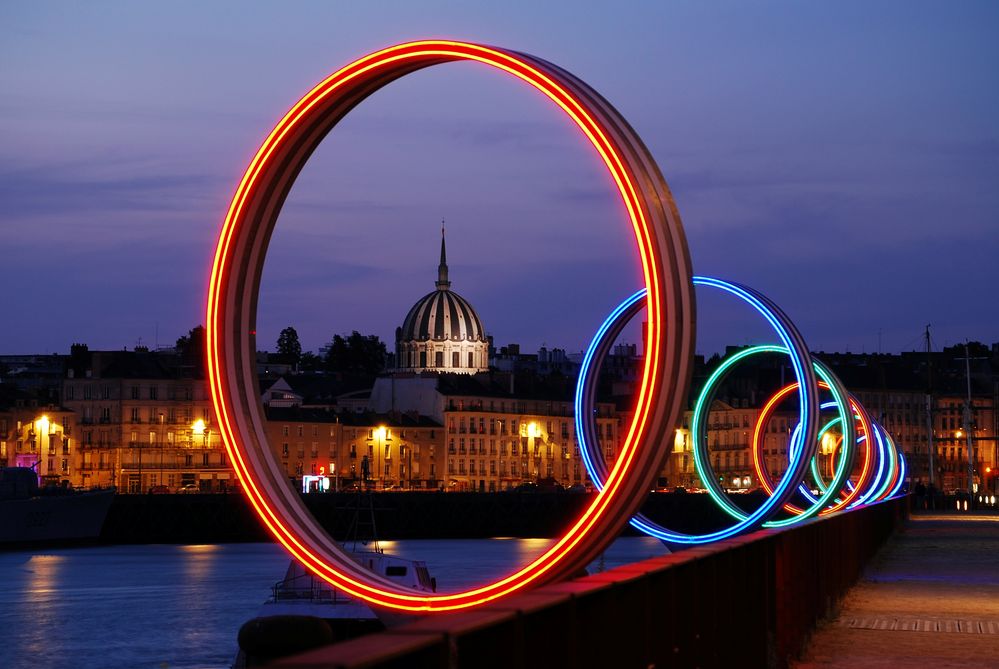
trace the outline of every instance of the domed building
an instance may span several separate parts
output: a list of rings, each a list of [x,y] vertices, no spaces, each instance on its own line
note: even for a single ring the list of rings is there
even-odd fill
[[[488,371],[489,344],[479,316],[468,301],[450,289],[443,227],[436,290],[422,297],[409,311],[401,328],[396,329],[396,357],[397,371],[419,373],[424,371],[470,374]]]

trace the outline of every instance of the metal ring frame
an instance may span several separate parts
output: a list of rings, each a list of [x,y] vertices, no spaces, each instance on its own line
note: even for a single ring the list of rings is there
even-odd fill
[[[220,433],[233,467],[253,508],[276,540],[313,573],[347,593],[378,606],[409,612],[447,611],[472,607],[572,574],[596,557],[614,538],[640,506],[669,452],[662,447],[680,418],[691,379],[695,334],[694,284],[723,288],[754,306],[773,325],[792,360],[799,386],[800,442],[791,455],[788,470],[761,511],[754,512],[722,532],[694,537],[666,531],[665,540],[682,545],[713,541],[759,526],[791,499],[814,454],[818,429],[818,386],[807,346],[788,318],[764,296],[746,287],[705,277],[694,277],[680,216],[657,164],[634,130],[608,102],[581,80],[547,61],[515,51],[465,42],[429,40],[400,44],[367,55],[334,72],[302,97],[275,126],[250,162],[231,201],[216,247],[207,297],[207,376]],[[634,234],[645,285],[591,345],[589,381],[577,390],[577,432],[587,469],[601,490],[570,527],[543,555],[504,578],[460,593],[430,595],[412,592],[359,566],[320,526],[286,482],[284,472],[268,446],[255,372],[257,299],[267,247],[281,208],[296,178],[322,140],[348,112],[381,87],[417,70],[452,61],[478,62],[518,78],[552,102],[587,139],[600,158],[624,204]],[[609,467],[587,449],[597,447],[592,411],[595,373],[620,327],[643,306],[649,312],[645,329],[647,349],[634,411],[616,461]],[[875,426],[873,434],[892,456],[891,477],[879,467],[877,499],[896,494],[901,485],[902,459],[885,431]],[[630,521],[646,531],[640,516]],[[828,488],[838,492],[837,478]]]
[[[658,447],[680,416],[691,376],[694,339],[694,302],[689,255],[680,218],[665,181],[646,147],[621,115],[593,89],[569,73],[541,59],[514,51],[462,42],[431,40],[398,45],[368,55],[331,74],[296,103],[268,136],[248,166],[229,207],[216,248],[207,301],[208,379],[220,432],[235,471],[250,502],[273,536],[311,571],[347,593],[377,605],[405,611],[445,611],[479,605],[529,586],[560,579],[582,568],[606,547],[642,502],[665,457]],[[505,578],[468,591],[443,595],[413,593],[360,567],[327,535],[286,482],[284,473],[267,445],[255,373],[255,325],[258,290],[267,246],[282,205],[299,172],[326,134],[353,108],[378,89],[418,69],[453,61],[477,62],[505,72],[529,85],[561,109],[597,152],[626,208],[640,257],[646,291],[648,348],[633,419],[625,433],[620,455],[601,490],[564,535],[540,557]]]

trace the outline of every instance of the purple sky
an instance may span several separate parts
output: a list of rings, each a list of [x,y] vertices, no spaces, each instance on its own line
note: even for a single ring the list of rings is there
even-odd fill
[[[205,285],[218,228],[236,182],[259,143],[287,108],[327,73],[369,51],[410,38],[447,37],[496,44],[542,56],[583,78],[612,102],[644,137],[674,192],[687,232],[695,270],[751,284],[784,306],[814,350],[877,351],[911,350],[928,322],[938,345],[971,339],[999,341],[999,5],[993,2],[665,3],[630,4],[619,16],[608,3],[487,3],[297,3],[248,8],[241,3],[0,3],[0,353],[65,352],[75,340],[99,349],[168,344],[202,320]],[[308,350],[352,328],[390,340],[410,305],[434,286],[441,217],[447,218],[452,287],[473,303],[496,342],[580,350],[612,307],[641,284],[624,217],[598,161],[557,111],[521,83],[475,64],[449,64],[408,76],[367,100],[329,136],[296,182],[273,239],[261,291],[259,341],[271,349],[281,327],[294,324]],[[699,350],[772,339],[745,309],[698,291]]]

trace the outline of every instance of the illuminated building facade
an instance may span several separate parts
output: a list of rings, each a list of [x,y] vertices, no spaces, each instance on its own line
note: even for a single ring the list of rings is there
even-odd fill
[[[856,393],[871,409],[910,459],[912,481],[920,480],[925,484],[930,481],[928,451],[926,394],[922,392],[891,390],[887,391],[861,391]],[[964,422],[964,410],[968,396],[956,394],[934,395],[931,400],[930,414],[933,427],[933,478],[936,488],[943,491],[966,490],[968,486],[968,436]],[[999,383],[992,395],[979,392],[972,396],[970,421],[974,483],[993,493],[997,492],[997,428],[999,424],[996,409]]]
[[[412,414],[381,415],[370,413],[343,412],[295,407],[272,407],[267,410],[266,434],[273,453],[284,469],[289,479],[299,481],[304,476],[326,475],[332,479],[331,490],[366,489],[437,489],[444,484],[440,476],[444,469],[442,426],[429,419]]]
[[[79,475],[72,483],[85,487],[115,485],[122,492],[136,493],[154,490],[171,491],[182,490],[212,492],[223,491],[231,486],[233,479],[217,434],[204,380],[167,356],[140,350],[131,352],[90,352],[69,369],[62,388],[63,404],[74,413],[77,425],[76,441],[80,454]]]
[[[761,410],[742,401],[737,407],[720,400],[715,400],[711,407],[708,424],[708,450],[712,458],[711,464],[723,487],[730,489],[745,490],[757,488],[759,484],[752,460],[752,435]],[[697,488],[703,487],[695,468],[690,428],[694,412],[686,411],[681,425],[676,431],[671,455],[663,472],[662,479],[670,485]],[[764,459],[770,476],[779,477],[785,472],[788,462],[787,451],[793,422],[798,416],[779,412],[773,415],[763,434]]]
[[[535,377],[533,386],[517,392],[515,375],[497,374],[492,376],[436,375],[430,377],[392,376],[377,379],[368,402],[370,410],[378,412],[406,411],[425,416],[442,425],[446,458],[441,478],[451,490],[495,491],[508,489],[526,482],[544,482],[566,486],[588,484],[588,479],[580,458],[574,424],[570,380],[557,387]],[[614,461],[621,445],[620,428],[622,420],[612,403],[598,403],[597,422],[603,452],[608,461]]]
[[[446,428],[448,485],[454,489],[487,492],[509,489],[526,482],[540,482],[564,486],[585,485],[590,483],[581,461],[575,432],[571,400],[549,400],[455,394],[446,395],[446,404],[443,415]],[[619,419],[611,404],[599,404],[596,418],[601,448],[606,460],[612,463],[617,456],[620,445]]]
[[[33,468],[38,474],[40,485],[71,485],[78,479],[80,462],[78,444],[74,439],[74,413],[54,405],[46,405],[26,396],[0,398],[0,466]]]

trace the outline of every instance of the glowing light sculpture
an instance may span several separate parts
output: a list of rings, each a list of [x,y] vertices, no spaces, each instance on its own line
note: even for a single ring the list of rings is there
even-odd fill
[[[401,44],[367,55],[334,72],[301,98],[274,127],[251,161],[234,194],[217,242],[207,297],[207,365],[209,386],[221,436],[233,467],[254,510],[277,541],[313,573],[346,592],[373,604],[404,611],[443,611],[470,607],[573,573],[598,555],[639,507],[666,455],[657,447],[673,429],[681,413],[691,375],[694,340],[694,301],[689,254],[680,218],[665,181],[651,155],[629,124],[607,101],[578,78],[544,60],[510,50],[457,41],[429,40]],[[566,533],[538,558],[507,577],[467,591],[444,595],[415,594],[360,567],[325,533],[286,482],[284,473],[267,446],[255,372],[257,298],[266,250],[283,203],[301,169],[324,137],[349,111],[378,89],[414,71],[452,61],[472,61],[500,70],[527,84],[558,107],[591,144],[608,172],[630,220],[641,263],[646,293],[648,348],[632,422],[627,428],[618,460],[604,478],[604,486]],[[802,384],[811,388],[809,366]]]
[[[818,416],[817,384],[814,369],[807,346],[790,319],[770,300],[751,288],[712,277],[694,276],[692,285],[718,288],[742,300],[754,308],[774,329],[784,346],[772,348],[790,356],[795,375],[803,391],[799,395],[799,410],[802,426],[800,448],[794,449],[788,469],[767,501],[754,512],[737,517],[734,524],[722,530],[699,535],[691,535],[670,530],[639,513],[631,519],[631,524],[641,531],[677,547],[713,542],[756,528],[778,511],[790,498],[803,477],[816,447]],[[621,303],[600,326],[584,356],[577,383],[575,406],[576,433],[581,455],[588,474],[595,486],[601,488],[608,477],[607,466],[599,455],[594,414],[597,373],[613,342],[627,324],[642,309],[644,293],[641,289]]]
[[[757,346],[743,350],[727,359],[708,380],[698,397],[692,424],[693,446],[699,474],[716,503],[737,520],[747,515],[730,501],[725,493],[713,479],[714,475],[707,454],[707,410],[713,401],[718,386],[733,365],[741,360],[764,353],[788,353],[786,348],[775,346]],[[844,455],[840,459],[831,485],[805,512],[786,502],[782,507],[794,515],[790,518],[768,521],[764,527],[782,527],[828,511],[823,511],[847,481],[852,470],[856,448],[844,447]],[[770,416],[782,399],[799,388],[799,383],[793,383],[780,390],[766,402],[760,413],[753,433],[752,454],[757,480],[768,495],[773,495],[777,487],[764,466],[761,450],[762,434]],[[847,391],[836,375],[824,364],[809,357],[819,379],[818,387],[830,391],[833,396],[833,404],[840,413],[839,419],[844,425],[844,443],[849,444],[856,443],[852,421],[847,420]],[[792,433],[789,449],[791,453],[803,446],[803,431],[800,422]],[[809,467],[814,461],[819,435],[817,434],[808,459]]]

